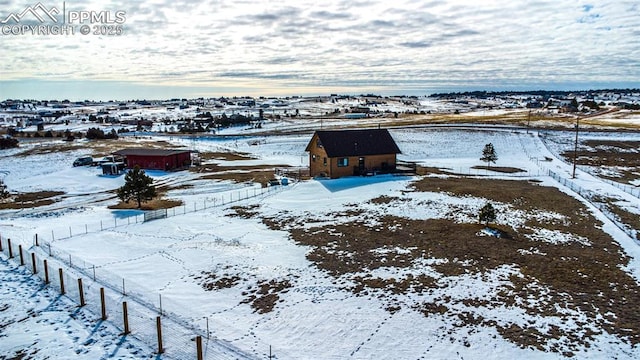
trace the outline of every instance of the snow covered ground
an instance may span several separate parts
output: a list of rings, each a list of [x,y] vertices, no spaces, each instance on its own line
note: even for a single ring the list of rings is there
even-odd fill
[[[442,218],[441,208],[456,209],[451,216],[461,223],[472,223],[486,199],[409,191],[417,177],[385,176],[303,181],[265,194],[259,187],[220,181],[199,181],[192,173],[149,172],[157,182],[193,182],[197,187],[169,191],[168,197],[182,199],[186,205],[166,219],[143,223],[140,216],[126,219],[105,206],[117,202],[107,194],[124,183],[123,177],[102,177],[95,168],[73,168],[70,164],[80,151],[16,157],[17,149],[0,153],[0,168],[10,191],[62,190],[68,195],[62,201],[42,208],[0,211],[0,235],[46,256],[46,250],[32,248],[36,233],[42,242],[49,242],[61,261],[70,254],[81,276],[96,272],[99,284],[118,288],[123,278],[132,299],[169,313],[179,325],[183,322],[202,330],[208,326],[215,337],[251,358],[267,358],[270,346],[277,359],[391,359],[512,358],[555,359],[563,353],[520,346],[507,340],[492,326],[461,325],[450,316],[418,312],[413,305],[450,297],[459,311],[467,311],[460,303],[469,298],[489,299],[510,282],[520,269],[507,263],[486,273],[441,277],[432,267],[443,260],[426,258],[406,268],[383,267],[373,270],[372,276],[387,279],[426,274],[437,278],[441,285],[429,291],[393,296],[398,311],[389,311],[389,299],[375,291],[357,295],[351,289],[355,284],[352,276],[336,276],[317,267],[307,256],[313,248],[296,243],[285,229],[271,229],[262,219],[284,216],[300,219],[311,227],[359,218],[347,214],[356,207],[376,216],[388,215],[417,220]],[[98,316],[75,310],[70,300],[45,287],[4,254],[0,256],[0,325],[0,350],[35,352],[34,358],[136,358],[153,356],[154,343],[120,340],[117,321],[111,319],[97,326],[89,320]],[[479,129],[396,129],[391,131],[402,152],[399,158],[457,173],[508,179],[537,179],[545,185],[555,186],[584,202],[584,198],[547,176],[549,169],[568,180],[572,169],[551,152],[537,134],[511,130],[485,130]],[[197,140],[175,137],[169,141],[200,151],[234,151],[252,154],[257,159],[242,161],[242,166],[259,164],[305,166],[309,163],[304,151],[311,134]],[[533,316],[520,307],[481,308],[482,316],[500,323],[525,325],[528,321],[542,327],[579,328],[580,312],[565,314],[569,319]],[[587,346],[572,350],[578,358],[640,358],[640,348],[603,331]],[[589,203],[585,203],[631,259],[627,271],[640,282],[640,247]],[[598,194],[616,196],[637,207],[639,199],[588,174],[581,172],[575,183]],[[511,175],[475,169],[485,143],[494,143],[499,159],[496,165],[523,170]],[[579,242],[589,245],[589,240],[554,231],[541,231],[531,236],[550,242]],[[251,296],[260,297],[263,288],[277,297],[272,311],[262,313],[252,306]],[[369,202],[382,196],[402,199],[404,206],[378,207]],[[517,226],[528,215],[514,211],[497,222]],[[378,248],[376,252],[401,254],[409,250],[399,245],[395,248]],[[252,217],[237,216],[237,205],[259,214]],[[544,213],[535,215],[551,219],[558,214]],[[36,344],[55,341],[51,348]],[[232,166],[236,161],[219,161]],[[376,217],[366,220],[375,225]],[[165,356],[172,357],[170,347]]]

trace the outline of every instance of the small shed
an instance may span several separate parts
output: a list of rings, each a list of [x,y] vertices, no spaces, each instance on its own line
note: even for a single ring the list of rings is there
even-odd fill
[[[140,148],[139,148],[130,148],[117,151],[112,154],[124,157],[127,168],[133,168],[138,165],[141,169],[154,170],[162,170],[167,171],[178,170],[188,168],[191,164],[191,152],[188,150]]]
[[[310,157],[310,176],[326,176],[332,178],[336,178],[344,176],[391,172],[395,170],[397,161],[396,156],[401,152],[387,129],[359,129],[352,130],[316,131],[306,148]]]
[[[104,162],[100,164],[101,170],[102,168],[103,175],[120,175],[123,171],[125,169],[125,165],[124,162]]]

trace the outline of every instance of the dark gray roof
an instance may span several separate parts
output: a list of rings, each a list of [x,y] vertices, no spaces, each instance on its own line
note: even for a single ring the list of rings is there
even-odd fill
[[[387,129],[360,129],[358,130],[344,130],[316,131],[316,134],[329,157],[364,156],[370,155],[397,154],[401,152]],[[308,145],[307,151],[311,150]]]
[[[142,148],[131,148],[119,150],[113,153],[114,155],[129,156],[131,155],[136,156],[167,156],[189,152],[189,150],[181,150],[173,149],[175,150],[164,149]]]

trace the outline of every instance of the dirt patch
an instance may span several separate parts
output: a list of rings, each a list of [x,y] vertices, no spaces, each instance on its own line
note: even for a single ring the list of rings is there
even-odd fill
[[[495,166],[491,167],[487,166],[474,166],[471,168],[476,169],[485,170],[502,173],[508,173],[510,174],[515,173],[526,172],[525,170],[517,168],[509,167],[497,167]]]
[[[249,303],[254,310],[254,311],[263,314],[271,312],[280,300],[279,293],[286,293],[293,285],[287,280],[273,280],[269,281],[262,281],[257,284],[257,288],[252,288],[247,292],[242,294],[248,297],[240,303]]]
[[[590,201],[597,203],[603,204],[610,213],[614,215],[617,220],[624,225],[630,230],[634,230],[636,239],[640,240],[640,215],[631,212],[625,209],[621,206],[616,203],[620,200],[615,198],[607,197],[591,197]]]
[[[260,207],[260,205],[252,205],[248,206],[234,206],[230,208],[236,213],[232,214],[228,215],[234,217],[232,216],[248,219],[254,217],[259,214],[258,210]]]
[[[37,155],[46,154],[66,152],[78,150],[84,148],[79,144],[73,144],[57,142],[53,142],[49,143],[43,143],[30,149],[24,150],[14,155],[20,157],[25,157],[33,155]]]
[[[250,160],[257,159],[251,155],[247,153],[215,152],[202,152],[198,154],[202,161],[219,160],[229,161]]]
[[[595,140],[587,140],[581,143],[581,146],[576,153],[572,150],[566,151],[561,154],[567,162],[573,163],[575,157],[577,165],[593,167],[600,177],[624,183],[630,183],[640,178],[640,142],[636,141],[617,141]],[[588,146],[588,150],[583,148]]]
[[[199,179],[208,180],[226,180],[238,183],[251,182],[262,183],[264,187],[275,175],[276,169],[290,168],[286,165],[220,165],[210,163],[191,167],[189,171],[196,173],[203,174]],[[232,158],[237,156],[239,160],[248,160],[242,155],[223,153],[219,153],[223,155],[227,155]]]
[[[219,277],[213,272],[204,271],[198,276],[193,277],[206,291],[210,291],[219,290],[227,288],[231,288],[237,285],[241,280],[240,276],[234,275],[225,274]]]
[[[13,194],[12,196],[0,203],[0,209],[14,209],[33,208],[50,205],[60,200],[58,199],[53,199],[66,193],[62,192],[56,191],[41,191],[39,192],[34,192]]]
[[[452,174],[452,173],[451,169],[439,168],[433,167],[417,166],[416,169],[416,175],[448,175]]]
[[[200,179],[207,180],[225,180],[232,181],[237,183],[241,183],[250,182],[261,183],[265,187],[268,182],[272,179],[274,179],[274,173],[273,169],[269,170],[238,171],[238,170],[208,174],[204,176],[200,177]]]
[[[143,202],[140,208],[142,210],[149,210],[168,209],[183,205],[183,202],[179,200],[165,199],[155,199]],[[136,201],[131,201],[128,203],[120,201],[118,204],[109,206],[108,209],[138,209]]]

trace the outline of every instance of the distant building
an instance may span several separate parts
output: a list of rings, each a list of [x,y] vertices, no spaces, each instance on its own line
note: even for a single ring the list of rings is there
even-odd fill
[[[167,171],[178,170],[188,168],[191,164],[191,152],[188,150],[173,150],[161,149],[139,148],[131,148],[117,151],[112,154],[124,157],[127,168],[134,168],[137,164],[141,169],[154,170],[162,170]]]
[[[323,176],[334,178],[356,175],[391,172],[396,169],[396,156],[401,152],[389,132],[385,129],[366,129],[358,130],[316,131],[306,148],[310,158],[310,177]]]

